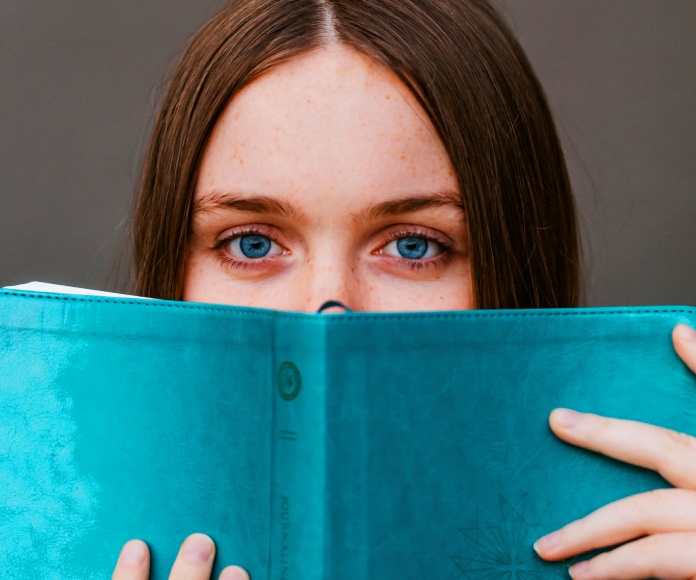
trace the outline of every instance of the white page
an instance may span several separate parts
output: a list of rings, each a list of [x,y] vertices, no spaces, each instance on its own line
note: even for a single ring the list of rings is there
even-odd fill
[[[27,283],[13,286],[4,287],[7,289],[18,290],[23,290],[35,292],[43,292],[67,294],[103,296],[129,298],[150,299],[129,295],[102,291],[42,282],[35,281]]]

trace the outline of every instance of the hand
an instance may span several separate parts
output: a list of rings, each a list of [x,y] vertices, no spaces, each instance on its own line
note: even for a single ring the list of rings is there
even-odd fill
[[[215,552],[215,546],[213,542],[208,536],[201,534],[193,534],[184,541],[171,571],[170,580],[210,580]],[[131,540],[123,547],[111,580],[147,580],[149,576],[150,561],[149,552],[146,544],[139,540]],[[234,566],[229,566],[224,569],[219,576],[219,580],[249,580],[248,574],[241,568]]]
[[[641,423],[613,419],[556,408],[550,416],[550,425],[555,434],[565,441],[623,461],[656,471],[677,488],[651,491],[616,501],[540,539],[534,546],[541,557],[548,560],[562,560],[593,549],[620,544],[624,545],[573,566],[568,570],[574,580],[655,578],[675,580],[696,580],[696,437]],[[675,349],[690,369],[696,372],[696,331],[684,325],[678,325],[672,333]]]

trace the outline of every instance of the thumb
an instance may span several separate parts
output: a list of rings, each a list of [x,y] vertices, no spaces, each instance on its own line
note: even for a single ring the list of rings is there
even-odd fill
[[[692,371],[696,373],[696,330],[684,324],[678,324],[673,331],[672,336],[675,349],[681,358]]]

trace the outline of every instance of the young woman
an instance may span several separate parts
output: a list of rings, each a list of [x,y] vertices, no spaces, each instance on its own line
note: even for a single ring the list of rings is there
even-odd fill
[[[482,0],[234,0],[195,36],[167,90],[146,160],[134,220],[137,292],[147,296],[315,312],[327,299],[339,300],[353,310],[413,310],[576,306],[579,300],[578,249],[573,203],[563,157],[544,95],[521,49],[491,7]],[[598,547],[624,545],[570,569],[574,578],[696,578],[696,446],[690,437],[647,425],[558,410],[551,415],[552,430],[566,441],[658,471],[678,488],[641,495],[616,502],[538,541],[535,547],[542,558],[560,560]],[[171,578],[208,579],[215,549],[208,537],[197,533],[184,541]],[[148,578],[148,548],[134,540],[124,547],[113,575],[116,580]],[[675,347],[686,363],[696,371],[696,341],[692,330],[680,325],[674,332]],[[246,578],[241,568],[229,567],[220,578]]]

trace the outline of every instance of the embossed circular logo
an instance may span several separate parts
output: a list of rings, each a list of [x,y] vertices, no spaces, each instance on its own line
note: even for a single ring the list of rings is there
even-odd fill
[[[290,401],[296,398],[299,394],[301,387],[301,376],[299,371],[295,365],[291,362],[287,361],[281,364],[278,371],[277,380],[277,384],[280,395],[285,401]]]

